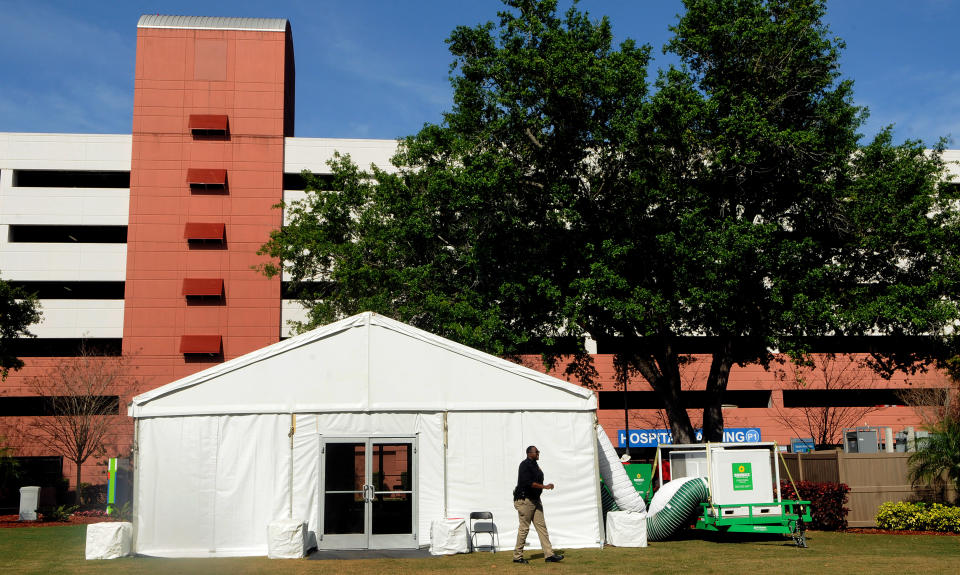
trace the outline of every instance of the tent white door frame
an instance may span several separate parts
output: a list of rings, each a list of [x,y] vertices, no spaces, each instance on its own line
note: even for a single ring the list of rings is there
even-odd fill
[[[376,549],[415,548],[419,546],[417,534],[417,436],[361,436],[339,437],[323,436],[320,454],[319,519],[318,547],[322,549]]]

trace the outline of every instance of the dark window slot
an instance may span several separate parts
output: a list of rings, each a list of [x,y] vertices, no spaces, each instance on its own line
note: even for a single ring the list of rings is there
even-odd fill
[[[295,191],[298,190],[306,190],[307,186],[307,180],[301,173],[284,173],[283,178],[283,189]],[[310,178],[313,182],[315,189],[326,191],[336,191],[335,179],[332,174],[311,174]]]
[[[205,239],[187,238],[188,249],[201,251],[208,250],[222,250],[227,248],[227,241],[224,239]]]
[[[6,342],[13,355],[17,357],[73,357],[81,355],[81,350],[85,348],[88,354],[93,353],[98,355],[117,356],[122,355],[122,339],[118,338],[19,338]]]
[[[812,353],[901,353],[905,351],[929,352],[939,350],[939,338],[920,336],[842,336],[840,337],[820,337],[804,338],[803,342]],[[633,353],[649,345],[653,349],[659,349],[660,344],[653,338],[644,338],[629,341],[617,338],[602,338],[597,341],[599,354]],[[710,336],[681,336],[672,340],[671,344],[678,354],[711,354],[717,349],[718,339]],[[742,345],[748,347],[754,344],[744,337]],[[734,346],[740,345],[735,338]]]
[[[218,194],[226,192],[226,183],[190,183],[190,188],[192,193],[216,193]]]
[[[771,406],[771,392],[767,390],[727,390],[723,396],[723,404],[740,408],[766,408]],[[627,391],[627,405],[629,409],[664,409],[664,404],[659,395],[653,391]],[[624,409],[624,391],[598,391],[598,405],[600,409]],[[709,399],[708,394],[704,391],[686,391],[681,393],[687,407],[691,409],[702,409],[706,406]]]
[[[14,243],[127,243],[127,226],[65,225],[9,225],[8,241]]]
[[[907,389],[832,389],[810,390],[783,390],[784,407],[791,408],[853,407],[869,407],[885,405],[905,405],[903,394],[915,391],[912,387]],[[936,390],[932,390],[931,396],[936,397]]]
[[[99,188],[124,189],[130,187],[130,171],[79,171],[57,170],[15,170],[13,176],[13,187],[20,187],[81,188]]]
[[[301,299],[313,299],[322,297],[330,292],[334,286],[328,282],[301,282],[297,283],[291,282],[281,282],[281,299],[290,299],[294,300]]]
[[[46,281],[9,281],[11,285],[22,288],[29,293],[35,294],[39,299],[86,299],[97,300],[124,299],[125,282],[121,281],[92,281],[86,282],[82,281],[68,282]]]
[[[0,417],[33,416],[76,415],[80,413],[71,413],[68,407],[70,401],[65,397],[55,396],[51,397],[39,396],[11,396],[0,397]],[[94,407],[98,413],[120,414],[119,401],[119,396],[87,396],[96,398],[99,404]]]

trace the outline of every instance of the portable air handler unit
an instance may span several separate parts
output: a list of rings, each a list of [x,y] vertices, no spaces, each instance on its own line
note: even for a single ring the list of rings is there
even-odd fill
[[[708,480],[708,500],[701,503],[695,528],[711,531],[784,534],[792,537],[799,546],[806,547],[805,527],[810,518],[810,501],[782,500],[779,470],[777,463],[778,446],[771,442],[752,443],[717,443],[658,446],[657,457],[658,478],[663,485],[663,458],[670,462],[671,480],[686,477],[703,477]]]

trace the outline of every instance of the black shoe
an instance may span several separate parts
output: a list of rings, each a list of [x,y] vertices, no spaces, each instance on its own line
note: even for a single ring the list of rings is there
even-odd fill
[[[530,562],[526,559],[524,558],[520,558],[518,559],[513,559],[514,564],[515,563],[522,564],[527,564]]]
[[[565,558],[561,555],[558,555],[554,554],[556,555],[552,555],[549,557],[545,558],[545,562],[559,562],[563,560]]]

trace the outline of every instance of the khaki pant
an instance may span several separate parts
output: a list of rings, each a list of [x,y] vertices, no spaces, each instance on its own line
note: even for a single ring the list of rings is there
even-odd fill
[[[523,557],[523,552],[531,521],[533,523],[538,535],[545,558],[553,555],[553,552],[544,518],[543,509],[541,503],[535,503],[528,499],[514,500],[514,507],[517,509],[519,517],[519,528],[514,553],[514,559],[519,559]]]

